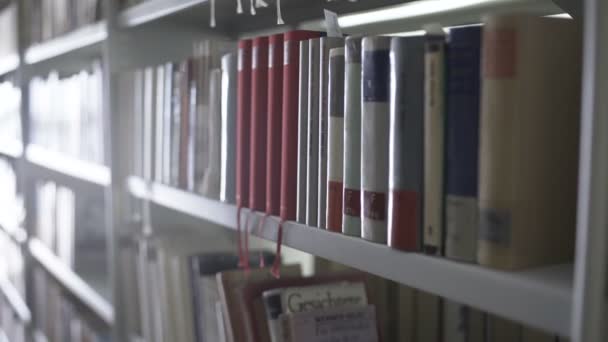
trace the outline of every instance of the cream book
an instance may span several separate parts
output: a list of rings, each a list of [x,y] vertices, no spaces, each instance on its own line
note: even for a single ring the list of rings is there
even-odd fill
[[[572,20],[553,18],[544,18],[521,15],[486,16],[484,23],[482,61],[482,87],[480,127],[480,169],[479,190],[480,210],[478,260],[482,265],[503,269],[517,269],[566,262],[572,259],[575,239],[581,71],[581,32],[578,24]]]

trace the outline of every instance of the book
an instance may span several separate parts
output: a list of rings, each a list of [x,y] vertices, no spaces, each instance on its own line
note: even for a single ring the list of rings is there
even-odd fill
[[[236,104],[237,100],[236,96],[237,80],[237,57],[235,53],[230,53],[223,56],[221,63],[222,67],[221,94],[221,175],[220,198],[223,202],[231,203],[235,203],[236,199],[236,119]]]
[[[391,77],[390,132],[389,191],[388,243],[391,247],[408,251],[420,251],[422,242],[422,228],[424,171],[423,167],[424,151],[424,131],[425,37],[421,36],[392,38],[391,51],[393,58],[391,62]]]
[[[298,75],[300,62],[299,59],[299,42],[305,40],[319,36],[319,32],[309,31],[291,31],[284,34],[283,81],[283,104],[281,159],[281,183],[280,206],[280,215],[283,220],[296,220],[297,194],[297,173],[298,109]]]
[[[361,237],[361,93],[362,86],[361,81],[361,37],[347,37],[345,41],[345,63],[344,116],[344,136],[343,179],[344,177],[342,232],[346,235]]]
[[[361,123],[362,127],[361,146],[361,174],[363,214],[362,219],[362,238],[374,242],[387,243],[387,218],[389,162],[389,119],[389,81],[390,77],[389,54],[391,38],[387,37],[365,37],[362,41],[362,100]]]
[[[288,337],[284,341],[297,342],[316,342],[333,341],[356,342],[375,342],[379,341],[377,332],[375,307],[371,305],[363,307],[340,307],[323,310],[294,313],[288,314],[281,316],[281,322]]]
[[[163,183],[165,182],[164,177],[164,158],[163,147],[165,127],[164,128],[165,121],[163,117],[164,116],[165,100],[164,92],[165,84],[165,65],[156,66],[156,89],[154,89],[155,109],[155,113],[154,152],[155,156],[154,161],[155,162],[154,179],[156,182]]]
[[[480,213],[477,260],[481,265],[503,269],[518,269],[568,261],[573,259],[575,237],[580,107],[581,57],[581,32],[576,22],[555,18],[540,18],[523,15],[497,15],[484,18],[482,66],[479,190]],[[560,37],[560,44],[550,43],[548,36]]]
[[[148,67],[144,69],[143,115],[143,169],[143,178],[152,181],[155,177],[155,152],[154,135],[156,131],[156,105],[155,101],[156,83],[156,69],[153,67]]]
[[[174,117],[175,122],[177,123],[176,130],[178,130],[177,149],[179,165],[178,164],[177,184],[179,188],[191,191],[193,190],[193,184],[189,182],[188,176],[190,165],[193,161],[189,158],[188,151],[192,143],[191,138],[191,127],[194,123],[191,122],[190,107],[190,81],[193,71],[193,63],[192,59],[187,59],[179,63],[178,80],[175,85],[179,90],[175,95],[177,98],[175,103],[179,102],[179,105],[175,108],[173,112],[177,119]]]
[[[283,34],[277,34],[269,37],[268,80],[268,108],[267,129],[268,135],[266,145],[266,197],[265,210],[267,214],[278,216],[280,207],[281,152],[282,140],[281,130],[282,130],[283,71],[284,67],[283,57],[284,53]]]
[[[313,227],[318,226],[318,202],[319,138],[319,79],[320,73],[319,69],[320,63],[320,38],[309,39],[308,96],[308,122],[307,129],[308,133],[307,142],[307,154],[306,209],[306,225]]]
[[[327,207],[326,213],[327,217],[326,221],[327,229],[331,231],[338,232],[342,231],[343,178],[343,163],[344,153],[343,149],[344,139],[344,73],[345,63],[344,48],[335,48],[330,50],[328,84],[328,132],[327,185],[326,189]]]
[[[253,210],[260,211],[264,211],[265,207],[266,189],[265,183],[266,177],[266,162],[268,106],[268,97],[268,37],[258,37],[253,39],[252,46],[252,62],[251,67],[252,71],[251,92],[251,116],[250,141],[249,145],[250,151],[249,188],[249,207]]]
[[[164,132],[162,137],[163,143],[162,145],[164,166],[163,169],[163,183],[167,185],[173,184],[172,175],[173,156],[172,152],[173,132],[172,126],[173,126],[172,114],[173,94],[174,86],[173,88],[174,77],[173,77],[175,66],[174,68],[174,63],[166,63],[164,72],[165,76],[164,93],[163,125]]]
[[[523,326],[522,331],[521,342],[557,342],[561,341],[558,337],[539,330]]]
[[[330,49],[344,46],[344,39],[337,37],[322,37],[320,41],[319,48],[319,99],[318,132],[319,136],[318,141],[319,146],[318,159],[318,207],[317,211],[319,228],[326,229],[327,203],[327,190],[326,192],[327,183],[328,126],[329,117],[328,108],[329,62]]]
[[[423,197],[423,242],[425,254],[443,255],[444,228],[443,221],[444,211],[443,207],[444,199],[444,155],[445,97],[445,35],[441,27],[427,27],[424,63],[425,76],[424,87],[424,119],[423,123],[424,135],[423,144],[424,148],[423,157],[424,164]]]
[[[249,151],[250,137],[251,113],[251,40],[240,40],[238,46],[238,54],[237,67],[238,71],[237,82],[237,112],[236,120],[237,124],[236,147],[236,203],[238,207],[248,207],[249,203],[249,181],[250,159]]]
[[[446,54],[447,54],[445,141],[445,257],[471,262],[476,262],[478,215],[478,193],[479,113],[481,34],[482,28],[477,26],[450,29]]]
[[[483,313],[473,308],[448,300],[443,300],[442,317],[442,327],[443,342],[485,342],[484,332],[485,328],[485,318]]]
[[[415,313],[417,317],[416,323],[416,332],[415,341],[420,342],[439,341],[441,334],[441,298],[426,292],[421,291],[417,291],[415,299]]]
[[[209,98],[209,112],[207,116],[208,152],[208,164],[204,175],[201,194],[204,196],[215,199],[219,199],[220,192],[221,174],[220,170],[221,164],[221,102],[222,96],[221,92],[222,72],[220,69],[215,69],[210,73],[209,88],[210,93]]]
[[[310,40],[304,40],[300,42],[300,56],[299,77],[298,122],[298,149],[297,188],[297,207],[296,218],[298,223],[306,224],[307,216],[307,192],[308,144],[308,118],[309,110],[308,106],[309,76],[309,52]]]
[[[486,341],[499,342],[505,342],[520,341],[522,336],[522,326],[512,321],[493,315],[488,315],[487,317],[485,329],[486,334],[485,339]]]
[[[186,161],[181,154],[182,138],[182,105],[183,87],[184,69],[183,63],[175,63],[172,74],[170,106],[171,124],[170,158],[170,174],[169,185],[185,189],[186,184],[184,178],[180,179],[180,175],[184,175],[182,170],[186,166],[181,163]]]

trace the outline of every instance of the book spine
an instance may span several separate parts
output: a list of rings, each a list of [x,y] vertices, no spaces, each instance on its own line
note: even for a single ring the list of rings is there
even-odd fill
[[[163,118],[164,112],[164,106],[165,68],[164,66],[158,66],[156,69],[156,76],[157,80],[156,85],[156,89],[154,89],[154,97],[156,101],[155,118],[156,123],[155,136],[155,170],[154,181],[163,183],[163,167],[164,157],[163,153],[164,131],[164,122]]]
[[[425,252],[429,254],[443,255],[443,175],[444,167],[443,163],[444,153],[444,105],[445,83],[445,36],[441,34],[429,33],[427,37],[425,60],[425,99],[424,128],[424,168],[426,175],[424,182],[424,212],[423,219],[424,235],[423,240]]]
[[[328,110],[329,53],[332,48],[341,47],[344,45],[344,39],[336,37],[322,37],[320,41],[319,84],[319,140],[318,184],[318,207],[317,211],[318,219],[318,228],[326,229],[327,195],[326,189],[327,183],[327,161],[328,147],[327,143],[329,115]]]
[[[280,217],[285,220],[296,220],[297,195],[297,164],[298,120],[298,95],[299,49],[299,41],[311,38],[318,36],[319,32],[305,31],[292,31],[284,34],[283,81],[283,104],[281,166]]]
[[[310,42],[308,40],[300,42],[299,90],[298,111],[298,150],[297,189],[297,222],[304,224],[306,223],[307,187],[307,173],[308,147],[307,143],[308,137],[308,116],[309,112],[308,107],[308,92],[309,86],[308,82],[309,74],[309,48]]]
[[[450,258],[471,262],[476,262],[478,222],[478,168],[480,68],[481,27],[464,27],[450,30],[450,38],[446,53],[447,58],[446,127],[446,164],[445,187],[446,191],[445,204],[445,255]]]
[[[343,222],[342,233],[348,235],[361,237],[361,85],[361,38],[357,37],[347,37],[345,44],[345,60],[344,129],[344,168],[343,173],[344,181],[343,204]]]
[[[163,172],[163,183],[168,185],[171,184],[171,169],[172,161],[171,146],[173,138],[172,137],[173,130],[172,129],[173,122],[172,121],[173,86],[174,70],[174,63],[167,63],[165,66],[165,76],[164,95],[165,103],[164,101],[163,130]]]
[[[389,59],[390,37],[364,37],[362,43],[362,86],[363,99],[361,121],[362,126],[361,149],[362,200],[363,204],[362,235],[364,239],[380,243],[387,243],[387,204],[389,157],[389,134],[389,79]]]
[[[265,207],[266,213],[273,215],[279,215],[280,201],[281,151],[282,110],[283,70],[283,57],[284,52],[283,39],[283,34],[278,34],[269,37],[268,76],[268,112],[267,129],[268,135],[266,149],[266,200]]]
[[[473,308],[448,300],[444,300],[442,310],[442,327],[443,342],[484,342],[484,315]]]
[[[252,70],[251,99],[251,116],[250,151],[249,194],[249,205],[252,210],[263,211],[265,202],[266,149],[267,127],[267,114],[268,108],[267,104],[268,76],[268,37],[258,37],[253,40],[251,66]]]
[[[344,108],[344,71],[345,63],[344,48],[335,48],[330,50],[329,69],[328,96],[328,112],[329,116],[328,129],[328,160],[327,202],[327,229],[331,231],[338,232],[342,232],[343,176],[343,162]]]
[[[236,187],[236,143],[237,139],[236,134],[236,117],[237,89],[236,85],[237,81],[237,57],[234,53],[230,53],[223,56],[221,61],[222,69],[222,80],[221,91],[222,95],[221,112],[221,182],[220,199],[224,202],[231,203],[235,203]]]
[[[306,193],[306,225],[313,227],[318,226],[318,217],[317,213],[318,207],[318,181],[319,123],[319,69],[319,65],[320,57],[319,53],[320,43],[320,38],[309,40],[308,95],[308,121],[307,128],[308,132],[307,143],[307,170]]]
[[[154,67],[149,67],[144,70],[145,75],[144,90],[144,125],[143,129],[144,139],[144,160],[143,164],[144,168],[144,179],[151,181],[154,179],[155,164],[154,160],[155,154],[155,145],[153,140],[155,131],[155,109],[154,94],[156,86],[156,73]]]
[[[189,125],[188,126],[188,143],[186,151],[187,155],[186,180],[187,188],[190,191],[195,191],[196,185],[196,162],[198,157],[197,154],[197,143],[201,137],[197,135],[201,134],[197,128],[200,124],[201,117],[198,112],[198,92],[200,90],[196,81],[201,77],[200,73],[201,71],[200,64],[191,58],[189,61],[189,71],[187,83],[188,100],[187,104],[188,108]]]
[[[238,71],[237,86],[237,115],[236,119],[237,123],[237,132],[236,139],[237,143],[236,150],[236,202],[237,206],[248,207],[249,191],[249,181],[250,159],[249,151],[250,137],[251,109],[251,44],[251,40],[243,40],[239,42],[237,66]]]
[[[191,60],[186,60],[180,63],[179,70],[180,78],[178,83],[180,95],[178,101],[180,102],[179,109],[179,147],[178,186],[182,189],[190,190],[188,182],[188,166],[194,161],[188,160],[188,147],[191,143],[190,139],[190,135],[189,94],[189,80],[191,77]]]
[[[172,101],[171,108],[171,118],[172,122],[171,131],[171,144],[170,183],[169,185],[177,187],[181,185],[179,175],[180,177],[181,161],[180,155],[181,149],[181,119],[182,110],[181,112],[182,82],[183,74],[181,68],[176,64],[173,70],[172,94],[171,101]]]
[[[215,69],[211,71],[209,83],[209,111],[207,124],[208,144],[208,155],[209,161],[203,181],[202,190],[202,195],[215,199],[219,198],[220,188],[220,167],[221,159],[220,155],[221,141],[221,115],[220,111],[221,93],[221,69]]]

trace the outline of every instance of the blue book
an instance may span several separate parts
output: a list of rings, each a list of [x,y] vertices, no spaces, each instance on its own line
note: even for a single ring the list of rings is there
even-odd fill
[[[447,257],[472,262],[476,261],[478,221],[478,162],[479,140],[480,84],[481,26],[468,26],[450,30],[447,48],[447,66],[445,160],[446,164],[445,185],[446,196],[445,200],[446,230],[445,253]]]

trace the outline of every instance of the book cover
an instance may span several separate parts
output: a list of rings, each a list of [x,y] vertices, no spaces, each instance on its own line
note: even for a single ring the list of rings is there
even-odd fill
[[[326,192],[327,183],[328,127],[329,116],[328,111],[329,59],[330,49],[344,46],[344,39],[337,37],[322,37],[320,41],[319,50],[319,97],[318,132],[319,136],[318,141],[319,146],[318,159],[318,207],[317,211],[318,219],[318,228],[326,229],[327,204],[327,190]]]
[[[389,161],[389,103],[389,81],[390,77],[389,54],[391,38],[387,37],[365,37],[362,41],[362,107],[361,122],[362,126],[361,149],[362,202],[363,206],[362,227],[362,238],[374,242],[387,243],[387,220]]]
[[[268,78],[268,109],[267,130],[268,134],[266,148],[266,198],[265,209],[266,213],[277,216],[279,215],[280,203],[280,185],[281,169],[281,145],[282,115],[283,67],[284,47],[283,34],[277,34],[269,37]]]
[[[298,223],[306,224],[307,212],[306,206],[307,204],[307,173],[308,147],[307,143],[308,137],[308,117],[309,111],[308,107],[309,73],[309,50],[310,40],[302,40],[300,45],[299,87],[298,112],[298,153],[297,184],[297,208],[296,217]]]
[[[479,120],[481,33],[481,26],[471,26],[450,29],[446,54],[447,58],[446,95],[445,146],[445,257],[471,262],[476,262],[478,221],[478,186]]]
[[[249,207],[253,210],[260,211],[264,211],[265,207],[266,189],[265,183],[266,177],[266,152],[268,108],[267,96],[268,88],[268,37],[258,37],[253,39],[252,45],[251,74],[251,117],[250,140],[249,146],[250,150],[249,193]]]
[[[523,15],[497,15],[486,17],[483,31],[481,111],[479,189],[480,214],[477,257],[480,264],[501,269],[519,269],[569,261],[573,258],[575,238],[580,107],[581,59],[581,28],[573,21],[554,18],[540,18]],[[549,36],[560,37],[558,45],[549,40]]]
[[[221,67],[222,71],[221,88],[221,174],[220,199],[224,202],[231,203],[235,203],[236,199],[236,131],[237,75],[237,57],[235,53],[230,53],[222,56]]]
[[[344,153],[343,149],[344,125],[344,73],[345,63],[344,48],[335,48],[330,50],[329,66],[328,73],[328,113],[329,117],[328,126],[328,151],[327,172],[328,178],[326,188],[327,208],[326,212],[327,217],[326,221],[327,229],[334,232],[342,232],[343,176],[343,163]]]
[[[344,181],[343,204],[343,225],[342,230],[343,234],[347,235],[361,237],[361,94],[362,85],[361,80],[361,37],[347,37],[345,41],[345,63],[344,116],[344,140],[343,175]]]
[[[282,219],[289,220],[296,220],[297,194],[297,173],[298,109],[298,95],[299,49],[299,42],[305,40],[319,36],[319,32],[309,31],[291,31],[284,34],[283,81],[283,105],[282,110],[283,114],[282,123],[281,172],[280,215]]]
[[[236,149],[236,204],[240,207],[248,207],[249,203],[249,181],[250,159],[249,151],[250,139],[251,107],[251,40],[241,40],[238,45],[237,68],[238,72],[237,79],[237,109],[236,118],[237,122]]]
[[[391,74],[392,80],[390,118],[389,209],[388,227],[389,233],[388,242],[391,247],[408,251],[417,251],[421,250],[422,230],[423,187],[424,177],[423,167],[424,141],[425,37],[420,36],[393,38],[391,48],[393,56],[391,63]]]
[[[319,73],[320,57],[319,51],[320,45],[320,38],[309,39],[308,80],[308,118],[307,157],[307,170],[306,193],[306,225],[313,227],[318,227],[318,186],[319,144],[319,81],[320,71]]]

